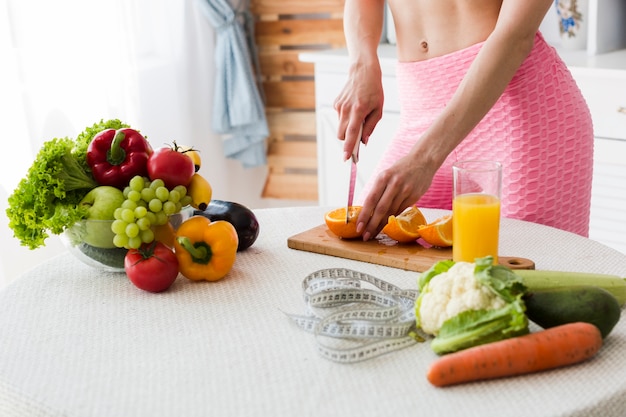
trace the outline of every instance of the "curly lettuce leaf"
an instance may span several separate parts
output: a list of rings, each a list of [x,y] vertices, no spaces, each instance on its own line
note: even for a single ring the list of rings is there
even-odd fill
[[[75,140],[68,138],[55,138],[44,143],[24,178],[19,183],[8,199],[8,207],[6,211],[9,221],[9,226],[22,245],[34,249],[45,245],[45,241],[51,234],[60,234],[87,215],[87,208],[79,206],[80,201],[92,189],[98,185],[92,176],[86,158],[89,144],[97,133],[108,128],[120,129],[128,126],[116,119],[106,121],[102,120],[85,129]]]
[[[16,238],[20,240],[22,245],[34,249],[44,245],[45,239],[49,236],[48,231],[58,235],[66,228],[82,218],[86,215],[86,209],[77,206],[80,201],[86,193],[97,185],[95,181],[81,166],[72,153],[74,141],[68,138],[56,138],[44,143],[25,177],[20,182],[8,199],[8,206],[6,213],[9,219],[9,226],[13,231]]]

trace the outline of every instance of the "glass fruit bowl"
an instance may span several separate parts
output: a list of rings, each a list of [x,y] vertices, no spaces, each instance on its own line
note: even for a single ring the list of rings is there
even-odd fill
[[[65,230],[61,237],[64,244],[75,257],[87,265],[103,271],[114,272],[124,272],[124,259],[128,249],[116,247],[113,243],[114,233],[111,229],[112,220],[94,220],[86,219],[78,222],[73,226]]]

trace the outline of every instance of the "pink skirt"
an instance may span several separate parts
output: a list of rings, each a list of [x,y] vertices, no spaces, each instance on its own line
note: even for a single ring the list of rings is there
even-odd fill
[[[485,117],[446,160],[435,176],[431,187],[416,204],[420,207],[451,209],[452,191],[452,165],[456,160],[473,159],[493,159],[503,163],[502,216],[544,224],[584,236],[588,236],[593,160],[593,125],[588,107],[579,89],[566,66],[554,50],[538,32],[533,50],[524,62],[498,101]],[[397,78],[401,110],[399,127],[392,142],[381,158],[376,170],[358,197],[362,201],[379,172],[390,167],[397,160],[408,152],[449,101],[481,47],[481,43],[453,53],[424,61],[397,63]]]

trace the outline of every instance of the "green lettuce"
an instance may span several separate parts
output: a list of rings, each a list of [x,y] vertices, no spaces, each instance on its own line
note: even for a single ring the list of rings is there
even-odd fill
[[[86,158],[89,143],[98,132],[107,128],[129,127],[115,119],[97,123],[87,128],[74,140],[68,137],[51,139],[43,144],[26,175],[19,183],[8,199],[8,206],[6,213],[9,220],[9,226],[22,245],[34,249],[43,246],[50,233],[59,234],[87,216],[87,209],[78,205],[83,197],[92,189],[98,185],[92,176]]]

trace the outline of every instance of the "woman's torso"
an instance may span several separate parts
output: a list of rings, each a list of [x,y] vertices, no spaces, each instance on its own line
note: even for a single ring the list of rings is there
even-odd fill
[[[503,0],[389,0],[389,5],[391,9],[395,26],[399,61],[420,61],[456,51],[485,40],[494,29]]]

